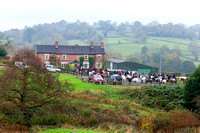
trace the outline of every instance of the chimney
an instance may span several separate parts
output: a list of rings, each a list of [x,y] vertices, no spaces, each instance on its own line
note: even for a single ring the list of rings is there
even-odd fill
[[[56,41],[55,44],[55,48],[58,48],[58,41]]]
[[[104,42],[101,41],[100,44],[101,48],[104,48]]]
[[[92,39],[90,44],[91,48],[93,48],[93,43]]]

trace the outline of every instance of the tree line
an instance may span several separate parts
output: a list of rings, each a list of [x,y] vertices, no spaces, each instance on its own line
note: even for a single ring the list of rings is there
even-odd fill
[[[64,20],[59,21],[61,22],[55,22],[50,24],[44,23],[46,24],[41,24],[35,25],[31,27],[26,27],[21,30],[17,29],[13,29],[3,32],[7,37],[8,35],[15,45],[23,45],[28,43],[47,44],[52,44],[56,40],[65,44],[67,44],[67,40],[83,40],[88,42],[92,39],[98,43],[105,37],[107,37],[108,32],[114,32],[118,34],[124,35],[124,33],[132,33],[135,39],[134,42],[137,43],[146,43],[147,36],[164,37],[172,37],[188,39],[193,40],[200,39],[200,26],[199,24],[192,26],[188,27],[182,24],[175,24],[171,23],[165,24],[161,24],[156,21],[151,22],[145,25],[138,21],[132,22],[133,23],[125,22],[121,23],[113,22],[109,20],[105,21],[101,20],[92,24],[91,24],[77,20],[76,22],[68,22]]]

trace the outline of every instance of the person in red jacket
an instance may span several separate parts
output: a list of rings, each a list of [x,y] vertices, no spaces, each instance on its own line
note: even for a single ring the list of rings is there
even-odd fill
[[[136,78],[135,77],[135,75],[133,73],[132,79]]]
[[[123,75],[121,73],[121,70],[118,74],[119,76]]]
[[[100,75],[104,74],[103,73],[102,69],[101,71],[100,69]]]

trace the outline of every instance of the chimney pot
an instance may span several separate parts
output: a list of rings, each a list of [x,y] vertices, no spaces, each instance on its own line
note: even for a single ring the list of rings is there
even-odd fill
[[[101,41],[100,44],[101,48],[104,48],[104,42]]]
[[[58,41],[55,42],[55,47],[58,48]]]
[[[93,48],[93,43],[92,39],[90,44],[91,48]]]

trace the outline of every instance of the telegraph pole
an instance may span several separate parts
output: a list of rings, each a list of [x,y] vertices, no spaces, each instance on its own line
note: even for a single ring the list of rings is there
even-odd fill
[[[161,74],[161,56],[160,58],[160,76]]]

